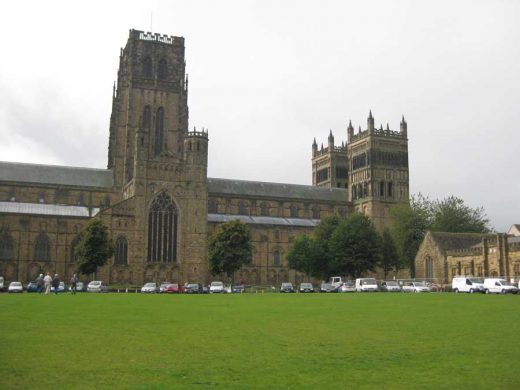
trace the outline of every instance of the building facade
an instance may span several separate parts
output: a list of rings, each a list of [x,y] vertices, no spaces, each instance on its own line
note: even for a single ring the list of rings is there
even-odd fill
[[[380,230],[389,223],[389,207],[408,199],[408,168],[407,125],[403,118],[399,132],[374,128],[373,118],[370,112],[367,129],[354,134],[351,123],[347,129],[348,143],[336,148],[331,132],[328,147],[318,149],[315,141],[312,147],[313,186],[207,178],[209,136],[206,130],[189,130],[188,81],[185,71],[184,38],[131,30],[125,49],[121,49],[117,83],[114,87],[110,123],[107,170],[19,163],[0,162],[0,274],[8,280],[29,281],[40,271],[58,273],[67,280],[76,269],[75,247],[79,241],[79,233],[90,218],[99,218],[108,226],[116,247],[116,254],[98,273],[97,277],[112,284],[138,284],[148,281],[196,281],[207,283],[210,279],[206,257],[208,236],[221,223],[238,217],[251,227],[254,251],[252,261],[237,272],[236,277],[253,284],[277,284],[283,281],[300,282],[304,276],[287,267],[286,255],[291,242],[297,235],[310,233],[323,217],[334,214],[346,215],[355,210],[368,214]]]

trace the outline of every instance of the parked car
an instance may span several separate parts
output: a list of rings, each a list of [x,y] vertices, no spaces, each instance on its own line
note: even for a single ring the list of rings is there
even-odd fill
[[[184,292],[188,294],[198,294],[203,292],[203,290],[202,285],[201,285],[197,283],[191,283],[193,284],[189,284],[184,288]]]
[[[217,281],[215,281],[210,284],[210,288],[209,290],[210,294],[219,293],[224,293],[226,292],[225,289],[223,282]]]
[[[423,282],[404,282],[402,289],[403,292],[413,292],[417,293],[424,292],[431,292],[431,288],[428,286]]]
[[[102,281],[91,281],[87,286],[87,291],[90,292],[97,292],[99,293],[104,292],[108,292],[108,286]]]
[[[26,291],[30,293],[34,292],[38,292],[38,286],[37,282],[33,281],[31,281],[27,284],[26,289]]]
[[[243,293],[245,290],[245,286],[241,284],[239,285],[233,285],[231,288],[231,293]]]
[[[169,283],[163,286],[163,288],[162,292],[165,293],[177,293],[177,294],[181,292],[181,290],[180,286],[176,283]]]
[[[149,283],[145,283],[145,284],[141,289],[141,293],[154,293],[158,292],[158,288],[156,283],[154,282],[147,282]]]
[[[329,283],[323,282],[320,287],[320,293],[330,293],[335,292],[337,291],[331,283]]]
[[[509,293],[518,294],[519,289],[511,283],[504,279],[496,278],[486,278],[484,281],[485,294],[495,293],[499,293],[504,294]]]
[[[4,277],[0,276],[0,291],[3,291],[5,287],[4,284]]]
[[[341,286],[339,287],[337,291],[340,293],[356,292],[356,289],[354,281],[345,281],[347,282],[343,282]]]
[[[79,292],[84,292],[85,290],[85,286],[83,282],[77,282],[76,285],[76,291]]]
[[[292,283],[286,282],[284,283],[282,283],[279,291],[281,292],[279,293],[294,293],[295,291],[293,286]]]
[[[68,290],[64,282],[60,282],[58,287],[58,291],[59,293],[63,292],[67,292]],[[52,286],[50,291],[53,292],[55,291],[55,288],[53,287]]]
[[[391,280],[393,281],[382,281],[380,285],[380,290],[384,292],[401,292],[401,286],[397,283],[399,282],[395,281]]]
[[[160,284],[159,289],[159,293],[164,293],[166,288],[169,284],[172,284],[169,282],[164,282]]]
[[[377,292],[378,288],[377,283],[375,278],[357,278],[355,284],[357,293],[358,292]]]
[[[342,286],[344,282],[342,278],[343,277],[337,276],[332,276],[334,277],[330,277],[328,283],[330,283],[333,287],[333,288],[337,290],[340,286]]]
[[[314,285],[313,287],[312,283],[301,283],[298,290],[299,290],[300,293],[314,293]]]
[[[23,291],[23,287],[22,283],[17,281],[14,281],[10,283],[8,287],[8,293],[22,293]]]
[[[452,291],[456,293],[462,292],[469,293],[485,292],[484,283],[483,279],[479,278],[471,277],[454,277],[452,280]]]

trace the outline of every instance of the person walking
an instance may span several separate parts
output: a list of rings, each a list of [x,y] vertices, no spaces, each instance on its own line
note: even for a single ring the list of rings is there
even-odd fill
[[[54,292],[56,296],[58,293],[60,282],[60,280],[58,274],[55,274],[53,279],[52,280],[52,285],[54,288]]]
[[[44,281],[43,274],[38,274],[40,275],[36,278],[37,290],[39,294],[41,294],[43,293],[44,285]]]
[[[70,281],[71,285],[71,294],[75,295],[76,294],[77,284],[77,277],[74,273]]]
[[[50,291],[51,288],[52,278],[49,273],[46,273],[46,276],[43,278],[45,290],[45,295],[48,295]]]

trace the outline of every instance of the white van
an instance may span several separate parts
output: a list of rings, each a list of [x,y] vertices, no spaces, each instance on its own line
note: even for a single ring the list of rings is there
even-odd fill
[[[377,292],[378,288],[377,283],[375,278],[358,278],[355,283],[356,291],[359,292]]]
[[[501,294],[510,293],[517,294],[519,289],[511,283],[504,279],[494,278],[488,278],[484,280],[484,286],[486,294],[495,293],[503,293]]]
[[[452,291],[456,293],[462,292],[467,293],[472,293],[483,292],[485,291],[484,286],[484,282],[481,278],[471,277],[454,277],[452,280]]]

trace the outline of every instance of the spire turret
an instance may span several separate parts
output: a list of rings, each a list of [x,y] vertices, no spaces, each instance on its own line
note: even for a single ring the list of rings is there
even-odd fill
[[[367,122],[367,129],[369,133],[372,133],[374,130],[374,118],[373,118],[371,110],[370,109],[369,116]]]
[[[314,158],[317,152],[318,148],[316,140],[316,138],[314,138],[312,145],[312,155]]]
[[[328,138],[328,143],[329,151],[333,151],[334,149],[334,137],[332,133],[332,131],[330,128],[330,132]]]
[[[402,119],[400,125],[400,131],[403,136],[407,137],[407,123],[403,114]]]

